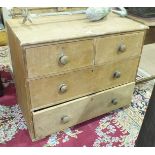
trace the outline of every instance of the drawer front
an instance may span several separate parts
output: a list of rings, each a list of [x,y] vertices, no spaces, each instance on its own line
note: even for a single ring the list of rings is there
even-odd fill
[[[134,32],[134,33],[118,35],[111,35],[101,38],[97,38],[96,41],[96,49],[95,64],[97,65],[105,63],[111,61],[120,60],[125,59],[129,57],[140,55],[142,47],[143,42],[144,32]]]
[[[39,108],[57,104],[63,102],[83,96],[110,88],[127,83],[135,81],[135,79],[139,58],[134,58],[126,60],[120,62],[116,62],[111,64],[101,65],[103,66],[97,66],[94,68],[85,69],[73,72],[69,72],[64,74],[36,80],[30,80],[29,83],[30,94],[32,109],[39,109]]]
[[[30,81],[29,83],[31,102],[32,108],[36,108],[40,107],[45,106],[45,107],[49,105],[54,105],[61,102],[66,101],[70,99],[73,99],[82,95],[88,94],[88,93],[92,91],[92,87],[91,83],[93,83],[90,81],[92,78],[92,69],[86,69],[78,71],[72,72],[71,72],[60,75],[54,76],[52,77],[35,80]],[[89,80],[90,82],[88,83]]]
[[[92,40],[86,40],[84,41],[80,41],[67,43],[61,44],[51,45],[47,46],[37,47],[26,49],[26,60],[28,76],[29,78],[38,77],[54,74],[57,74],[70,70],[85,67],[92,66],[93,64],[94,57],[93,42]]]
[[[111,111],[118,108],[122,107],[131,103],[131,98],[133,93],[134,87],[134,83],[129,83],[131,84],[124,85],[98,93],[65,103],[60,105],[45,109],[37,112],[33,112],[33,118],[34,124],[35,136],[37,139],[42,138],[50,134],[64,129],[80,123],[82,122],[98,116]]]
[[[94,71],[94,75],[93,79],[94,83],[94,87],[93,85],[94,90],[101,90],[110,88],[123,84],[131,82],[134,82],[136,78],[136,75],[138,67],[139,61],[139,57],[135,57],[133,58],[128,59],[121,61],[120,61],[113,63],[107,63],[105,64],[100,66],[96,66],[96,69]]]

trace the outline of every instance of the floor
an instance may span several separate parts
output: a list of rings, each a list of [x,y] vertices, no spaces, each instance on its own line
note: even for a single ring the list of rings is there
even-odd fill
[[[149,82],[142,84],[136,85],[132,99],[132,103],[128,106],[113,111],[72,127],[64,130],[60,132],[57,132],[41,140],[34,142],[31,141],[27,128],[26,124],[19,106],[17,103],[16,98],[15,87],[9,70],[7,66],[3,66],[5,67],[0,68],[0,72],[3,78],[3,83],[5,88],[4,91],[5,91],[4,96],[0,98],[0,147],[32,147],[50,146],[63,147],[109,147],[107,146],[120,147],[124,146],[127,147],[133,147],[141,126],[150,97],[152,90],[153,86]],[[142,76],[137,76],[138,80]]]
[[[141,59],[139,68],[146,72],[146,74],[151,75],[155,75],[155,44],[148,44],[150,45],[145,45],[143,48]]]

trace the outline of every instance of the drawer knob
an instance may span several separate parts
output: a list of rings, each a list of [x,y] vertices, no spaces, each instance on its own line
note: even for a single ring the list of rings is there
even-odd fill
[[[68,116],[63,116],[61,119],[62,123],[64,123],[64,124],[69,122],[70,121],[70,117]]]
[[[114,78],[120,78],[121,74],[121,72],[117,71],[115,71],[113,75]]]
[[[67,90],[67,85],[66,84],[62,84],[59,86],[59,90],[61,93],[65,93]]]
[[[118,101],[115,97],[114,100],[113,98],[111,102],[114,106],[115,105],[119,102]]]
[[[63,57],[62,55],[59,59],[59,61],[62,65],[66,65],[69,61],[69,60],[68,56],[63,55]]]
[[[126,45],[124,44],[120,44],[118,50],[120,52],[125,52],[126,50]]]

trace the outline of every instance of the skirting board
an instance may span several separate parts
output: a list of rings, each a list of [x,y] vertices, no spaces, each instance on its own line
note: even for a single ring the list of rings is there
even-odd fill
[[[151,76],[149,73],[144,70],[140,68],[138,68],[138,74],[137,72],[138,75],[143,77],[146,78]],[[155,80],[150,80],[152,81],[148,81],[153,85],[155,84]]]

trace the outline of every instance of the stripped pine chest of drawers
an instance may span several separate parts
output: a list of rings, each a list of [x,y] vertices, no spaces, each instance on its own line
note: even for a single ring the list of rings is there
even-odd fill
[[[45,17],[41,17],[33,19],[33,23],[28,23],[22,24],[22,19],[10,19],[6,22],[12,61],[15,84],[16,84],[17,100],[21,108],[29,130],[32,140],[37,140],[45,137],[53,133],[80,123],[98,116],[116,109],[130,104],[135,84],[135,80],[139,63],[145,35],[145,32],[148,27],[144,25],[127,18],[122,18],[115,14],[111,13],[107,17],[106,19],[95,22],[89,22],[84,15],[68,15]]]

